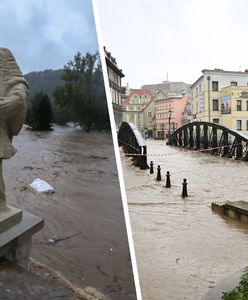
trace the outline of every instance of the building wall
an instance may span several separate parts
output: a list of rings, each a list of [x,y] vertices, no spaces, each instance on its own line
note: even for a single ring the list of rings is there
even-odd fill
[[[155,119],[155,104],[154,100],[151,100],[149,104],[144,108],[142,112],[143,118],[143,124],[144,130],[147,130],[149,136],[153,136],[154,135]]]
[[[120,70],[117,65],[116,60],[111,54],[111,53],[106,51],[105,47],[104,47],[107,70],[109,81],[110,91],[112,98],[114,115],[115,119],[116,128],[118,129],[120,126],[122,122],[122,110],[121,95],[122,91],[121,82],[121,78],[124,77],[124,73],[123,75],[121,68]]]
[[[151,93],[145,90],[135,90],[130,93],[130,94],[127,99],[123,100],[122,104],[123,110],[123,118],[126,122],[130,122],[135,124],[138,129],[142,132],[144,132],[145,128],[144,121],[144,115],[143,111],[147,104],[152,100],[153,96]]]
[[[155,122],[156,132],[155,137],[158,138],[166,138],[168,135],[169,129],[171,134],[174,130],[175,130],[183,125],[183,118],[182,118],[188,98],[188,96],[178,96],[176,97],[165,97],[164,99],[160,98],[155,99]]]
[[[248,86],[238,86],[236,87],[231,86],[224,88],[220,92],[220,96],[223,103],[222,112],[226,112],[221,116],[222,125],[235,130],[240,131],[244,134],[248,134]],[[238,126],[238,123],[240,123],[241,127]],[[237,121],[242,121],[240,122]]]
[[[248,130],[244,130],[244,123],[248,117],[248,111],[236,111],[234,106],[237,100],[237,93],[247,89],[248,81],[248,72],[231,72],[220,70],[203,70],[203,74],[191,87],[191,95],[192,121],[209,121],[209,114],[210,116],[210,122],[215,122],[228,127],[235,130],[237,129],[237,121],[239,118],[242,119],[242,132],[244,133]],[[222,107],[222,100],[224,96],[229,96],[232,100],[229,105],[234,105],[232,108],[232,113],[230,114],[223,112]],[[213,88],[214,82],[218,82],[218,90],[214,92]],[[210,76],[210,80],[209,82],[210,90],[208,87],[208,82],[207,77]],[[210,104],[210,115],[209,112],[209,102]],[[236,96],[232,95],[234,92]],[[234,86],[235,83],[238,86]],[[236,100],[233,98],[236,97]],[[229,86],[229,90],[227,89]]]

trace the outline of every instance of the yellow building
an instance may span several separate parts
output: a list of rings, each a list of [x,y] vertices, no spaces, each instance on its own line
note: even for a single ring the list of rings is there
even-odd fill
[[[240,131],[245,134],[248,134],[248,86],[230,86],[224,88],[220,91],[221,107],[221,113],[222,115],[221,120],[221,124],[227,127],[235,130]]]
[[[192,114],[189,121],[204,121],[218,123],[234,130],[242,131],[242,133],[248,133],[247,127],[248,113],[248,109],[245,96],[248,91],[248,69],[244,72],[226,71],[219,69],[209,70],[205,69],[202,71],[203,75],[197,79],[195,83],[191,87],[191,108]]]
[[[151,137],[154,135],[155,119],[155,103],[154,99],[155,98],[151,99],[149,103],[142,109],[143,125],[144,131],[145,129],[150,137]]]

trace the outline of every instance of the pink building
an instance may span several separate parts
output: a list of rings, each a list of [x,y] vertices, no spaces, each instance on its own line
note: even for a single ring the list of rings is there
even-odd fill
[[[184,96],[180,95],[176,96],[167,96],[160,90],[155,97],[155,133],[156,131],[155,137],[157,138],[164,139],[168,137],[168,133],[174,132],[175,130],[183,125],[182,120],[183,120],[182,115],[184,114],[185,108],[188,98],[188,96]]]

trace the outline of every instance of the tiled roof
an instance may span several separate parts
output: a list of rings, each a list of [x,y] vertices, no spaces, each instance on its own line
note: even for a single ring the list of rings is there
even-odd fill
[[[149,97],[151,98],[149,99],[153,99],[154,96],[150,90],[146,89],[134,89],[136,90],[131,90],[130,93],[130,95],[129,95],[124,103],[122,101],[122,104],[128,104],[132,96],[135,95],[141,96],[146,95]]]

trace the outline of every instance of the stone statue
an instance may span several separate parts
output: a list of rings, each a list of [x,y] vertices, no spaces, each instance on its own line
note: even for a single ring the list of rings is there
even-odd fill
[[[12,140],[13,136],[17,135],[21,129],[25,119],[27,106],[26,101],[28,94],[28,85],[21,72],[11,51],[5,48],[0,48],[0,210],[1,210],[7,207],[6,202],[4,182],[2,172],[2,160],[11,158],[16,153],[16,149],[12,146]]]

